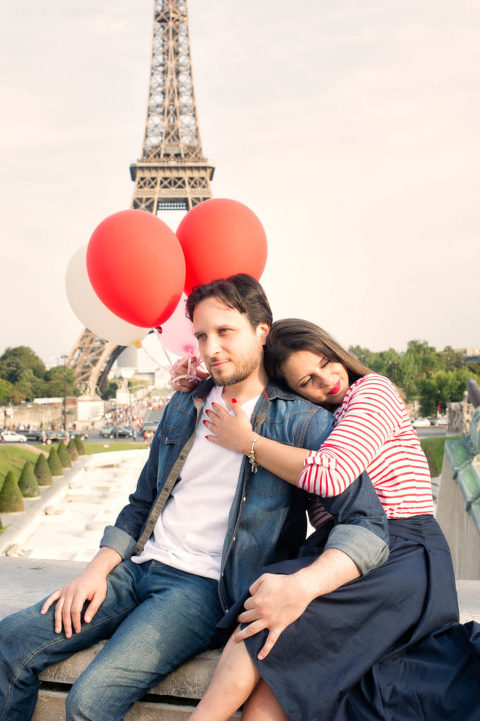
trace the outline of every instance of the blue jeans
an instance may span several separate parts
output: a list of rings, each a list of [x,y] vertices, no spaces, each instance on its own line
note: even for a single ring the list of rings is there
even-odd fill
[[[44,601],[8,617],[0,623],[0,721],[28,721],[33,714],[38,692],[37,674],[47,666],[60,661],[104,638],[111,639],[74,684],[67,698],[66,721],[120,721],[136,700],[176,668],[211,645],[215,636],[215,626],[223,614],[218,597],[218,585],[216,581],[184,572],[155,561],[139,564],[127,561],[120,564],[108,577],[107,596],[89,625],[82,622],[81,632],[67,639],[64,633],[54,634],[54,604],[46,615],[39,614]]]

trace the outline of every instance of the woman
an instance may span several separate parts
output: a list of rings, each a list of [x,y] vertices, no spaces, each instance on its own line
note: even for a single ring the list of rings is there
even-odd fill
[[[389,380],[371,372],[314,324],[295,319],[274,323],[265,351],[265,363],[269,375],[315,403],[334,411],[336,427],[317,453],[285,446],[253,433],[249,419],[241,411],[231,416],[218,406],[209,416],[210,441],[246,454],[253,464],[257,463],[312,494],[311,523],[318,529],[297,560],[270,567],[253,585],[238,620],[247,624],[227,645],[211,685],[190,720],[224,721],[252,694],[242,717],[249,721],[303,721],[361,719],[421,719],[467,721],[480,718],[478,707],[478,667],[471,653],[467,629],[459,625],[454,578],[448,546],[433,516],[431,484],[427,463],[397,390]],[[330,519],[318,497],[339,494],[365,469],[369,474],[389,520],[391,538],[390,558],[383,567],[330,593],[319,596],[315,580],[315,555],[320,554]],[[241,611],[241,601],[230,613],[226,623]],[[435,673],[427,661],[433,652]],[[458,665],[463,663],[461,680],[457,677]]]

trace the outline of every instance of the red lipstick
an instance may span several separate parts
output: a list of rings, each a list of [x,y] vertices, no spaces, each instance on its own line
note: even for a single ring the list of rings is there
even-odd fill
[[[328,395],[335,395],[339,393],[341,386],[341,382],[339,379],[336,384],[328,393]]]

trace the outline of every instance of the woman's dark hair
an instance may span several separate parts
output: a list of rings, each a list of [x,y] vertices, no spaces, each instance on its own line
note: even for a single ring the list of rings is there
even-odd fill
[[[215,297],[221,300],[227,307],[238,310],[241,314],[246,314],[253,329],[261,322],[271,324],[273,319],[272,312],[263,288],[252,276],[245,274],[237,274],[224,279],[219,279],[207,284],[195,286],[188,297],[186,304],[186,315],[192,321],[195,308],[201,301],[211,297]]]
[[[291,318],[277,321],[272,325],[264,350],[264,359],[266,371],[271,378],[277,382],[286,383],[281,367],[293,352],[305,350],[325,356],[328,360],[341,363],[346,369],[351,383],[372,372],[356,358],[335,341],[328,333],[313,323],[300,319]]]

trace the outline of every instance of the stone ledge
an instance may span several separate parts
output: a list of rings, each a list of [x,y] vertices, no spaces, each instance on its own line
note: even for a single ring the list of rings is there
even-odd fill
[[[125,721],[182,721],[188,718],[194,704],[204,693],[218,660],[219,651],[207,651],[181,667],[150,691],[146,699],[136,704],[126,716]],[[2,580],[2,597],[0,601],[0,618],[5,616],[37,601],[68,581],[84,567],[84,563],[0,557],[0,576]],[[65,721],[64,702],[68,688],[99,651],[106,642],[100,642],[62,662],[51,666],[41,674],[42,687],[33,721]],[[459,595],[461,622],[475,620],[480,622],[480,581],[456,581]],[[57,684],[65,685],[66,690],[56,691]],[[231,718],[236,719],[241,717],[237,714]]]

